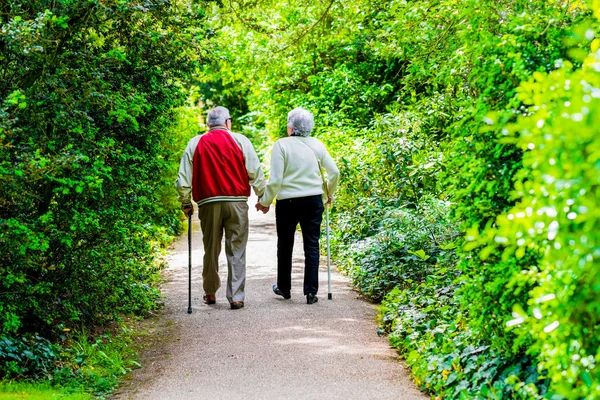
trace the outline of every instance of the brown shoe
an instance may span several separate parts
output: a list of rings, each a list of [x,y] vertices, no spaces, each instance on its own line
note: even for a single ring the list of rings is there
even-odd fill
[[[236,302],[234,302],[230,303],[231,310],[232,309],[240,309],[244,307],[244,302],[240,301]]]
[[[207,304],[215,304],[216,302],[216,296],[214,295],[207,294],[203,296],[204,303]]]

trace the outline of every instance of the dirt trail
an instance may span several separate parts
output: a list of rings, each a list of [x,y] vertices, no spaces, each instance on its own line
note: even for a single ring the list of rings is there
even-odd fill
[[[167,282],[163,288],[166,306],[162,316],[156,319],[150,333],[145,339],[150,344],[141,355],[142,368],[134,371],[132,380],[123,384],[115,399],[245,399],[423,399],[428,398],[416,389],[409,376],[408,371],[397,359],[395,351],[390,348],[386,339],[376,336],[375,308],[358,298],[349,286],[347,279],[332,270],[333,300],[327,300],[327,282],[326,265],[321,265],[319,302],[308,306],[302,293],[303,260],[301,238],[297,233],[295,248],[292,299],[286,300],[274,295],[271,289],[276,273],[276,242],[274,210],[265,215],[250,208],[250,230],[247,257],[246,307],[240,310],[230,310],[223,285],[217,294],[217,304],[209,306],[202,303],[201,266],[203,252],[199,223],[195,215],[193,219],[193,314],[187,314],[187,233],[175,243],[168,259]],[[220,261],[220,276],[225,283],[227,268],[223,254]]]

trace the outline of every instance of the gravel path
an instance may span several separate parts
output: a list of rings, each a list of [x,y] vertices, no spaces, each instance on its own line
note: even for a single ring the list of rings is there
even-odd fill
[[[203,254],[199,221],[193,217],[193,314],[187,314],[187,233],[175,243],[168,259],[167,282],[163,287],[165,306],[162,316],[152,321],[141,358],[143,368],[134,371],[132,379],[123,384],[115,399],[244,399],[423,399],[428,398],[415,388],[407,369],[398,361],[395,351],[389,347],[386,339],[376,336],[375,307],[359,299],[345,278],[332,270],[333,300],[327,300],[326,262],[321,268],[319,302],[308,306],[302,292],[303,261],[301,239],[297,233],[295,248],[292,299],[286,300],[274,295],[271,289],[276,273],[276,240],[274,211],[264,215],[250,208],[250,232],[247,254],[246,306],[240,310],[230,310],[223,285],[217,294],[217,304],[209,306],[202,303],[201,264]],[[222,281],[226,280],[226,262],[223,253],[219,268]]]

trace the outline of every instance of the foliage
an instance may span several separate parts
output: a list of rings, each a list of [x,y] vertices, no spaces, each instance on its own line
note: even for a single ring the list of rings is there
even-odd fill
[[[103,395],[112,391],[125,374],[141,366],[136,360],[135,349],[131,348],[130,332],[124,327],[124,331],[118,334],[105,334],[92,338],[84,333],[74,336],[73,340],[64,350],[61,361],[51,378],[55,384],[78,391],[86,391],[98,395]]]
[[[205,39],[203,3],[155,0],[142,3],[125,0],[98,1],[94,0],[22,1],[0,2],[0,199],[0,378],[33,381],[42,380],[68,391],[109,394],[121,376],[137,365],[124,337],[70,335],[74,328],[86,333],[100,325],[121,321],[123,314],[144,315],[159,306],[158,273],[162,267],[157,256],[173,235],[181,230],[173,183],[185,142],[198,131],[194,108],[184,103],[189,94],[182,81],[189,78],[206,54],[202,46]]]
[[[417,212],[413,210],[398,208],[397,205],[389,204],[380,209],[376,209],[379,218],[367,218],[371,225],[378,225],[376,232],[352,244],[340,251],[340,256],[347,264],[345,268],[355,284],[365,296],[379,303],[386,294],[395,289],[409,288],[425,280],[432,272],[440,256],[453,247],[452,241],[457,234],[443,213],[447,213],[447,205],[436,200],[428,199],[420,204],[421,209]],[[364,216],[355,214],[354,218],[364,220]]]
[[[126,325],[122,325],[121,330],[92,337],[83,332],[65,336],[60,344],[50,342],[38,336],[28,336],[15,339],[4,337],[0,338],[0,379],[6,382],[13,381],[30,382],[31,388],[36,389],[36,382],[48,382],[59,391],[65,393],[88,393],[102,397],[112,392],[122,377],[133,369],[141,366],[136,360],[136,350],[131,345],[131,337],[134,332],[127,329]],[[23,385],[24,391],[28,387]]]
[[[65,329],[83,324],[87,326],[112,320],[122,313],[143,314],[157,305],[158,293],[153,284],[159,267],[154,258],[158,246],[180,228],[171,188],[179,157],[170,144],[177,139],[169,129],[175,119],[174,109],[183,104],[187,93],[178,81],[190,75],[202,54],[203,14],[196,6],[158,0],[141,4],[133,1],[39,1],[4,1],[0,6],[0,72],[3,77],[0,93],[0,252],[0,333],[16,338],[22,333],[36,332],[45,337],[56,337]]]
[[[546,394],[549,384],[548,380],[541,380],[534,361],[530,356],[522,355],[509,358],[492,350],[488,344],[475,338],[474,332],[466,328],[466,315],[460,312],[454,297],[456,285],[452,283],[454,275],[451,261],[446,259],[437,264],[435,269],[423,282],[403,290],[395,289],[387,295],[380,311],[382,332],[388,333],[391,344],[400,350],[411,369],[416,383],[424,390],[445,398],[538,398]]]
[[[509,286],[530,288],[519,302],[513,301],[513,319],[508,323],[519,337],[531,336],[533,340],[528,351],[539,356],[540,364],[553,382],[552,388],[562,396],[597,399],[600,382],[600,368],[597,364],[600,345],[598,328],[600,321],[598,298],[600,279],[598,264],[598,238],[596,232],[600,216],[597,210],[600,154],[599,129],[600,89],[600,40],[594,37],[599,25],[586,22],[576,27],[571,42],[575,58],[580,54],[580,44],[586,45],[591,41],[591,53],[585,53],[582,68],[574,68],[572,62],[560,62],[557,69],[547,74],[537,73],[519,87],[519,97],[528,107],[528,113],[506,128],[504,142],[514,143],[525,152],[523,160],[524,167],[517,175],[512,195],[517,201],[514,207],[497,217],[497,224],[473,238],[473,242],[487,246],[480,252],[483,259],[490,248],[502,252],[503,259],[522,259],[531,253],[537,254],[539,259],[535,266],[511,277]]]
[[[517,3],[506,12],[491,19],[485,13],[480,16],[490,24],[495,20],[498,27],[474,32],[469,47],[469,58],[475,59],[470,74],[475,99],[464,110],[465,118],[452,126],[452,138],[448,148],[452,158],[447,171],[454,175],[446,181],[456,203],[453,209],[456,218],[466,230],[469,237],[471,228],[479,229],[493,224],[495,216],[511,207],[515,202],[510,194],[514,175],[522,166],[522,151],[498,140],[500,129],[482,128],[490,108],[498,110],[498,118],[508,122],[525,111],[515,96],[518,84],[540,70],[546,71],[554,68],[555,59],[567,57],[563,41],[568,24],[579,12],[565,13],[564,5],[559,2],[547,2],[542,5]],[[485,338],[497,351],[517,356],[526,349],[529,340],[526,336],[515,342],[515,336],[505,330],[505,323],[509,318],[513,303],[521,300],[528,287],[509,289],[510,276],[536,263],[536,254],[531,253],[522,259],[501,260],[498,253],[489,253],[485,260],[472,255],[473,248],[469,244],[461,252],[461,260],[458,266],[463,272],[464,283],[457,295],[461,308],[469,313],[468,322],[480,338]],[[474,24],[480,20],[475,18],[470,20]]]
[[[32,377],[36,376],[44,378],[50,375],[53,368],[54,363],[58,360],[60,352],[60,346],[50,343],[48,340],[38,336],[27,335],[19,338],[0,337],[0,371],[3,371],[1,378]]]

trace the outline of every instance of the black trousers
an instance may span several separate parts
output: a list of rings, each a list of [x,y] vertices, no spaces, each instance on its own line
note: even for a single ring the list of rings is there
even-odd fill
[[[304,296],[310,293],[317,294],[318,290],[319,247],[320,229],[324,208],[321,195],[279,200],[276,204],[276,222],[278,239],[277,246],[278,268],[277,285],[282,292],[289,292],[291,288],[292,256],[296,228],[299,223],[303,237],[305,261],[304,278]]]

